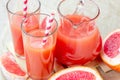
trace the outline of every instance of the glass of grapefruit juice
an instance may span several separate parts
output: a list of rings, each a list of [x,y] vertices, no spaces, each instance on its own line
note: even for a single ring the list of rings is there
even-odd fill
[[[17,56],[21,58],[24,58],[24,52],[23,43],[21,31],[21,23],[24,17],[23,14],[23,9],[24,5],[23,1],[19,0],[9,0],[6,5],[7,10],[9,19],[10,27],[12,35],[13,43],[14,50]],[[39,13],[40,11],[41,4],[39,0],[28,0],[27,7],[27,15],[34,14],[35,13]],[[33,16],[32,18],[34,18]]]
[[[22,28],[21,26],[22,30],[23,38],[24,50],[26,61],[27,71],[30,79],[31,78],[33,80],[47,80],[49,76],[53,73],[54,59],[54,55],[53,55],[55,47],[56,41],[57,31],[56,33],[57,29],[57,22],[53,17],[53,22],[51,23],[51,27],[48,34],[46,36],[46,20],[49,15],[42,13],[38,14],[34,14],[33,16],[36,16],[38,19],[39,27],[35,28],[37,29],[33,28],[33,27],[37,26],[32,24],[35,22],[34,20],[25,22],[22,23]],[[33,17],[31,16],[27,17],[26,20],[29,20],[30,17]],[[47,41],[44,41],[45,40]]]
[[[62,0],[58,5],[57,9],[60,16],[60,23],[57,34],[57,39],[55,51],[55,55],[57,62],[61,63],[62,64],[67,66],[76,65],[82,65],[95,59],[98,55],[101,50],[102,45],[101,36],[98,28],[97,28],[95,20],[99,16],[100,12],[99,8],[96,3],[91,0],[75,0],[77,1],[71,0]]]

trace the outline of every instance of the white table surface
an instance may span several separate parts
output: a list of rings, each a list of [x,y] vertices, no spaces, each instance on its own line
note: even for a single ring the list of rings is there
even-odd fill
[[[104,39],[107,34],[114,30],[119,28],[120,30],[120,0],[95,0],[98,5],[99,5],[101,12],[99,18],[97,20],[97,24],[100,31],[103,39]],[[6,9],[6,2],[9,0],[0,0],[0,55],[7,51],[6,46],[10,44],[8,43],[11,42],[11,35],[9,26],[8,17]],[[42,9],[40,9],[44,12],[50,12],[54,10],[55,12],[56,8],[57,3],[61,0],[40,0],[42,4]],[[0,80],[4,80],[2,76],[1,75],[0,73]],[[46,7],[43,7],[44,6]]]

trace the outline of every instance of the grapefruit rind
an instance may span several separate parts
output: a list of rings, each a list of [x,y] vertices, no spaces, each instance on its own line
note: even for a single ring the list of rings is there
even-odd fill
[[[120,54],[119,54],[116,56],[112,58],[109,57],[105,54],[104,49],[104,45],[106,40],[113,34],[117,32],[120,32],[120,29],[116,29],[118,30],[115,30],[112,32],[104,39],[103,43],[103,47],[102,51],[100,55],[104,63],[112,69],[120,72]]]
[[[103,51],[101,54],[102,60],[103,60],[107,63],[114,66],[120,64],[120,55],[119,53],[116,57],[112,58],[109,58]]]
[[[103,62],[109,67],[113,70],[120,72],[120,64],[116,64],[116,65],[111,64],[108,60],[106,62],[106,59],[102,57]]]
[[[104,63],[113,70],[120,72],[120,61],[118,61],[120,57],[119,55],[118,60],[114,58],[112,61],[111,58],[110,58],[103,53],[101,53],[101,57]],[[117,58],[117,57],[116,56],[116,58]]]
[[[27,76],[26,74],[23,76],[17,75],[13,73],[11,73],[5,69],[5,68],[2,63],[2,56],[0,56],[0,69],[3,74],[3,75],[6,79],[7,80],[26,80]],[[2,55],[5,56],[10,56],[6,54],[8,53]]]
[[[77,71],[84,71],[92,73],[94,76],[95,74],[96,79],[94,80],[103,80],[103,79],[98,72],[99,71],[97,71],[94,69],[89,67],[83,66],[73,66],[75,67],[71,67],[64,69],[61,70],[52,75],[48,80],[55,80],[62,75],[66,74],[70,72]]]

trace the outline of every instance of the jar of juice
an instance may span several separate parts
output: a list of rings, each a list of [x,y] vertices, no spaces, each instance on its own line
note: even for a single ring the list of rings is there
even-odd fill
[[[95,59],[99,54],[101,50],[102,44],[101,36],[98,28],[97,27],[95,20],[96,20],[100,13],[100,10],[98,6],[94,1],[90,0],[75,0],[77,1],[71,0],[62,0],[58,5],[57,10],[59,14],[60,18],[60,22],[57,37],[57,41],[55,51],[55,56],[57,61],[62,64],[67,66],[74,65],[82,65]]]

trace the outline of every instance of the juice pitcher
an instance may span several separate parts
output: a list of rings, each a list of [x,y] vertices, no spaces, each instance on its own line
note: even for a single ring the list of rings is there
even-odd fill
[[[97,27],[95,20],[97,19],[100,13],[100,10],[98,6],[94,1],[90,0],[62,0],[58,5],[57,10],[60,17],[59,30],[58,28],[57,41],[55,51],[55,55],[57,62],[62,63],[60,64],[68,66],[73,65],[82,65],[87,63],[95,59],[99,54],[101,50],[102,44],[101,36],[98,28]]]

